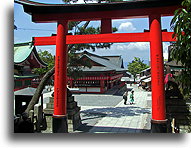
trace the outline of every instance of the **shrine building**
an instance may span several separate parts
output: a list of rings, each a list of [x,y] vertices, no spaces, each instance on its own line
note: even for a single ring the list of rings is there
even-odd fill
[[[36,48],[31,42],[25,42],[27,43],[22,43],[14,44],[14,91],[25,88],[32,85],[32,79],[39,77],[33,73],[32,74],[32,69],[35,68],[44,68],[48,65],[42,61],[38,55]]]
[[[68,79],[68,84],[69,88],[78,88],[78,92],[83,93],[103,93],[110,89],[114,87],[119,87],[123,86],[126,82],[121,82],[121,78],[125,75],[127,70],[125,69],[124,68],[123,63],[123,59],[119,56],[101,56],[85,51],[81,53],[79,53],[79,55],[81,60],[85,60],[90,62],[92,68],[80,66],[82,71],[83,76],[77,79],[76,80],[70,77]]]

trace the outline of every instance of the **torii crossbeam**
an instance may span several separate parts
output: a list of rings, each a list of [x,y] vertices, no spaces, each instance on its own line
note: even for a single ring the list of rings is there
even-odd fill
[[[150,33],[148,32],[144,32],[146,33],[117,33],[113,34],[113,33],[106,34],[80,35],[66,35],[66,44],[75,44],[92,43],[100,43],[100,41],[103,43],[113,43],[132,42],[150,42]],[[56,45],[56,36],[52,36],[48,37],[34,37],[33,40],[34,45],[38,46],[49,45]],[[162,32],[162,42],[171,42],[176,41],[176,39],[172,37],[173,32]]]

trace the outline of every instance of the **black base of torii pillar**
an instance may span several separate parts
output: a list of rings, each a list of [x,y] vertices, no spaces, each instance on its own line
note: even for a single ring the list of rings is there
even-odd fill
[[[151,121],[151,133],[167,133],[167,120],[156,122],[158,121],[152,120]]]
[[[68,133],[68,128],[67,117],[66,116],[58,117],[58,118],[55,116],[53,116],[53,120],[51,121],[53,121],[52,126],[53,124],[52,128],[53,126],[52,132],[55,133]]]

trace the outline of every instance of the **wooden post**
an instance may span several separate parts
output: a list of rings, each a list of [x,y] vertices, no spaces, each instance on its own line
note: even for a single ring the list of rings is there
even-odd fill
[[[60,21],[62,22],[58,22],[57,30],[56,45],[56,50],[55,69],[55,76],[54,95],[54,105],[53,124],[53,132],[56,133],[64,133],[68,132],[67,115],[67,58],[68,54],[66,41],[66,37],[68,30],[68,21]]]
[[[112,23],[111,19],[101,19],[101,34],[108,33],[112,33]]]
[[[159,15],[151,15],[153,16],[149,16],[150,26],[150,47],[151,65],[151,69],[152,89],[152,113],[151,128],[152,132],[157,133],[165,132],[167,131],[166,124],[167,123],[166,118],[165,102],[164,87],[164,67],[163,56],[162,41],[161,22],[161,16]]]

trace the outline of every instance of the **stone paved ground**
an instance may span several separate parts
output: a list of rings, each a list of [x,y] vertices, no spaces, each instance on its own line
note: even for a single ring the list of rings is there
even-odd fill
[[[123,104],[122,96],[120,95],[93,95],[89,94],[81,95],[75,95],[75,97],[82,109],[81,110],[82,126],[76,131],[74,132],[97,133],[138,133],[149,132],[150,128],[150,123],[151,105],[150,107],[151,97],[150,92],[146,92],[139,89],[134,85],[133,88],[135,92],[135,104],[131,105],[130,104],[126,105]]]

